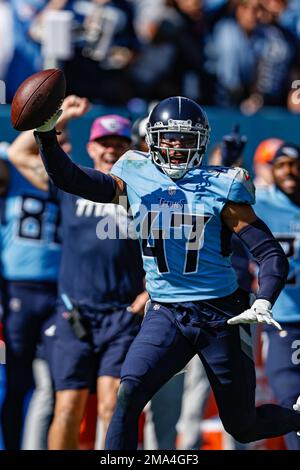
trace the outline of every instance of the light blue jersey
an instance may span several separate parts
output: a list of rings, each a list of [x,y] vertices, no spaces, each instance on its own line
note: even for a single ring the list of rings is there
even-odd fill
[[[257,201],[254,209],[256,213],[268,226],[276,238],[282,246],[289,260],[290,268],[288,280],[285,287],[278,298],[273,308],[273,314],[275,319],[280,322],[300,322],[300,252],[299,248],[300,244],[300,207],[295,204],[281,191],[274,186],[269,187],[271,188],[262,189],[257,192]]]
[[[49,194],[34,187],[19,173],[13,165],[8,162],[10,179],[7,194],[2,198],[1,223],[1,261],[2,275],[6,280],[17,281],[43,281],[56,282],[60,258],[60,245],[58,237],[58,227],[59,217],[57,204],[49,198]]]
[[[114,165],[111,172],[126,182],[128,198],[141,244],[148,291],[153,300],[163,302],[183,302],[216,298],[228,295],[235,291],[238,286],[235,273],[230,260],[230,231],[221,221],[221,212],[227,201],[250,204],[254,204],[254,189],[246,171],[240,168],[202,167],[190,171],[180,180],[172,180],[157,168],[146,153],[129,151]]]

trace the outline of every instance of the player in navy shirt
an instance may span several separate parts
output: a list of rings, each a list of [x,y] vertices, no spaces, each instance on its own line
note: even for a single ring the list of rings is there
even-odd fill
[[[273,318],[271,309],[285,283],[288,270],[288,262],[280,246],[264,223],[256,216],[250,206],[254,201],[254,189],[247,172],[241,168],[230,169],[222,167],[212,169],[201,165],[209,137],[210,130],[206,114],[197,103],[182,97],[172,97],[160,102],[148,116],[147,136],[150,153],[128,151],[114,166],[110,176],[75,165],[57,145],[54,128],[59,113],[38,129],[35,135],[48,173],[57,186],[99,202],[110,202],[126,190],[140,241],[146,275],[146,286],[152,300],[139,333],[131,345],[123,365],[117,406],[108,431],[106,441],[106,449],[135,449],[137,444],[138,418],[144,406],[158,389],[176,373],[197,353],[201,358],[213,389],[225,429],[241,442],[247,442],[300,430],[300,415],[295,411],[275,405],[255,406],[255,374],[248,323],[261,322],[281,328]],[[255,303],[249,308],[248,294],[238,288],[236,277],[230,261],[229,243],[231,231],[237,233],[260,264],[259,289]]]

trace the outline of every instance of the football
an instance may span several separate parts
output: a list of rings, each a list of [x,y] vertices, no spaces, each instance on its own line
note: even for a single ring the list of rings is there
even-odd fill
[[[42,125],[58,110],[65,96],[65,92],[66,86],[64,73],[59,69],[53,68],[39,72],[27,78],[20,86],[17,90],[12,101],[11,112],[11,120],[13,128],[19,131],[23,131],[33,129]]]

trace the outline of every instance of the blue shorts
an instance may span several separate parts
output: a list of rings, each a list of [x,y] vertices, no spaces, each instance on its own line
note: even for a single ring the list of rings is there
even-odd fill
[[[140,329],[141,317],[128,312],[125,308],[116,311],[106,312],[97,312],[85,308],[80,310],[81,319],[89,333],[88,339],[79,340],[75,335],[69,323],[64,316],[65,308],[59,304],[56,320],[56,327],[52,358],[52,371],[56,390],[76,389],[87,388],[94,390],[97,377],[102,376],[120,377],[121,368],[130,345]]]
[[[266,374],[276,399],[279,404],[290,409],[296,401],[300,394],[300,353],[299,349],[300,343],[300,323],[280,323],[284,331],[279,331],[272,327],[266,326],[265,329],[268,339],[268,344],[265,368]],[[300,450],[300,438],[294,433],[285,434],[285,441],[289,450]]]

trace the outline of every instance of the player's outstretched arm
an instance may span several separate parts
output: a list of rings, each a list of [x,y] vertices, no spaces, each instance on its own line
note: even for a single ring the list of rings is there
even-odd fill
[[[34,132],[37,144],[46,170],[52,182],[59,188],[65,191],[96,202],[112,202],[120,194],[124,192],[124,182],[118,178],[103,173],[97,170],[75,164],[63,150],[59,145],[56,135],[55,125],[60,116],[61,112],[59,112]]]
[[[272,318],[272,306],[276,300],[284,286],[288,275],[289,267],[288,261],[280,245],[264,222],[258,218],[252,208],[245,204],[227,203],[222,211],[222,218],[224,222],[241,240],[248,249],[259,264],[259,276],[258,274],[259,288],[256,295],[257,299],[250,308],[239,315],[229,320],[227,323],[232,325],[240,323],[266,323],[272,325],[277,328],[281,329],[280,325]]]
[[[38,150],[32,130],[21,132],[18,136],[9,146],[7,150],[8,159],[28,181],[39,189],[46,191],[48,190],[48,176]],[[81,98],[75,95],[69,95],[64,100],[61,107],[62,107],[63,113],[58,120],[56,124],[56,129],[59,131],[63,131],[70,120],[81,117],[89,111],[90,107],[89,101],[85,98]]]

